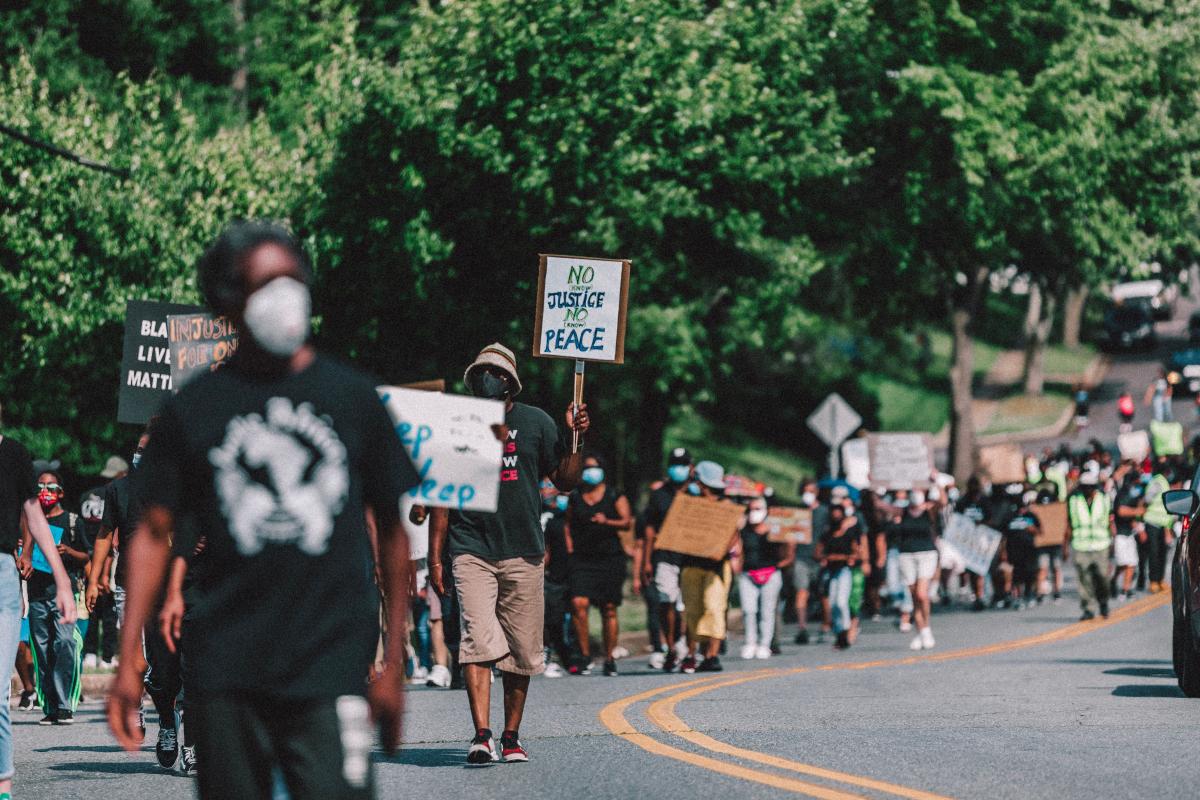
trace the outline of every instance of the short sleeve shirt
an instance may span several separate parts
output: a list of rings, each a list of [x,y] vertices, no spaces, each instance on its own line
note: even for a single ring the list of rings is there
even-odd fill
[[[31,457],[28,450],[19,443],[7,437],[0,438],[0,552],[12,553],[20,543],[21,535],[20,523],[24,504],[29,500],[36,498],[38,490]]]
[[[555,423],[545,411],[515,402],[506,415],[507,437],[503,447],[498,506],[496,513],[472,511],[451,511],[449,525],[449,552],[453,555],[469,554],[491,561],[515,558],[538,558],[545,554],[545,538],[541,523],[541,480],[557,469],[566,449]]]
[[[172,511],[185,538],[205,540],[202,574],[197,575],[185,655],[195,666],[195,684],[201,693],[249,693],[284,699],[323,699],[363,692],[378,637],[378,594],[372,577],[372,556],[365,523],[365,507],[399,509],[401,496],[418,478],[371,380],[350,368],[319,354],[304,371],[270,379],[248,373],[235,361],[220,370],[198,376],[165,402],[136,476],[137,493],[145,508],[162,507]]]

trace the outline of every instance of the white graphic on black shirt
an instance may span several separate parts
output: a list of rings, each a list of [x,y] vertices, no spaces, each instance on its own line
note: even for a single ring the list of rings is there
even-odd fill
[[[286,398],[275,397],[267,402],[266,418],[256,413],[231,419],[227,426],[223,444],[209,451],[209,460],[215,471],[215,485],[230,532],[243,556],[257,554],[266,544],[294,544],[307,555],[325,554],[336,517],[346,501],[349,484],[345,447],[326,418],[319,417],[308,402],[295,406]]]

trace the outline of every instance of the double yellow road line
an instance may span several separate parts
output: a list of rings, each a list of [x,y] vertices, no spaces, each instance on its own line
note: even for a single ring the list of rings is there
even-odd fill
[[[863,800],[864,796],[842,789],[794,778],[780,772],[797,774],[841,785],[911,800],[950,800],[943,796],[866,777],[828,769],[731,745],[691,729],[675,712],[679,703],[718,690],[753,682],[807,673],[870,669],[957,660],[997,654],[1067,640],[1129,620],[1166,605],[1169,601],[1168,593],[1147,597],[1117,609],[1108,619],[1075,623],[1041,634],[983,646],[902,658],[785,669],[765,669],[728,676],[705,677],[646,691],[615,701],[600,711],[599,718],[609,731],[648,752],[728,776],[823,800]],[[626,715],[631,706],[652,700],[644,714],[659,732],[684,740],[695,747],[726,758],[722,759],[675,747],[641,731],[631,724]],[[770,771],[738,762],[750,762],[775,770]]]

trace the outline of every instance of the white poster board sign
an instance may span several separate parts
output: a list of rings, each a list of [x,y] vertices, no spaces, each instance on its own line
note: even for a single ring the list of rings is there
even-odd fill
[[[492,427],[504,424],[504,403],[470,397],[391,387],[380,387],[378,391],[395,424],[395,429],[417,470],[421,482],[406,494],[413,502],[434,507],[491,512],[497,510],[503,446]]]
[[[943,546],[952,548],[960,557],[967,570],[978,575],[987,575],[1003,537],[999,532],[986,526],[978,525],[964,515],[956,513],[952,515],[941,536]]]
[[[870,481],[873,486],[896,490],[901,489],[928,488],[935,468],[931,438],[928,433],[873,433],[868,436],[870,473]]]
[[[1118,435],[1118,447],[1122,460],[1128,460],[1140,462],[1147,458],[1150,454],[1151,448],[1149,434],[1144,430],[1124,432]]]
[[[845,441],[841,447],[842,465],[845,475],[845,480],[851,485],[861,490],[870,487],[870,464],[869,445],[866,438],[856,438]]]
[[[574,360],[623,363],[630,262],[622,260],[542,255],[539,275],[538,304],[535,325],[534,355],[540,357],[556,357]]]

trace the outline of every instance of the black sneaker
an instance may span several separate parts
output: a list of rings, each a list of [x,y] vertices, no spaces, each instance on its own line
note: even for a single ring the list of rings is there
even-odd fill
[[[1094,619],[1095,615],[1089,610],[1085,610],[1080,617],[1080,621],[1089,621]]]
[[[30,691],[31,692],[22,692],[19,702],[17,707],[19,711],[26,712],[34,710],[34,692]]]
[[[795,644],[800,645],[807,645],[810,641],[808,632],[806,628],[802,628],[797,633],[794,640]]]
[[[670,673],[674,672],[678,665],[678,661],[674,652],[670,652],[665,656],[662,668],[663,673]]]
[[[160,728],[156,748],[156,755],[158,762],[163,769],[172,769],[179,755],[177,728]]]
[[[44,726],[49,726],[54,725],[56,721],[56,717],[52,714],[48,714],[39,720],[38,724]]]
[[[1100,613],[1101,617],[1107,619],[1109,616],[1109,607],[1107,602],[1100,604]]]
[[[74,725],[74,719],[73,712],[66,710],[60,710],[53,720],[53,725]]]
[[[185,746],[182,749],[181,753],[180,768],[180,774],[187,777],[195,777],[198,773],[198,769],[195,750],[194,746]]]
[[[772,655],[777,656],[782,655],[782,648],[776,643],[772,643],[770,647],[770,651]]]
[[[618,673],[617,666],[615,660],[610,659],[610,660],[605,661],[603,668],[603,674],[608,677],[616,676]]]
[[[451,690],[464,690],[466,686],[462,668],[458,666],[454,669],[449,688]]]
[[[833,646],[835,650],[846,650],[851,646],[849,639],[848,632],[842,632],[837,634],[837,638],[835,643]]]
[[[687,656],[680,664],[680,672],[686,674],[694,674],[697,670],[697,663],[695,658],[691,656]]]
[[[723,670],[723,668],[718,657],[714,656],[703,659],[696,668],[696,672],[719,672]]]
[[[972,611],[979,612],[983,611],[985,609],[985,605],[982,599],[975,599],[972,605]]]
[[[467,758],[467,763],[474,765],[486,765],[498,762],[500,758],[490,729],[480,729],[472,741]]]

